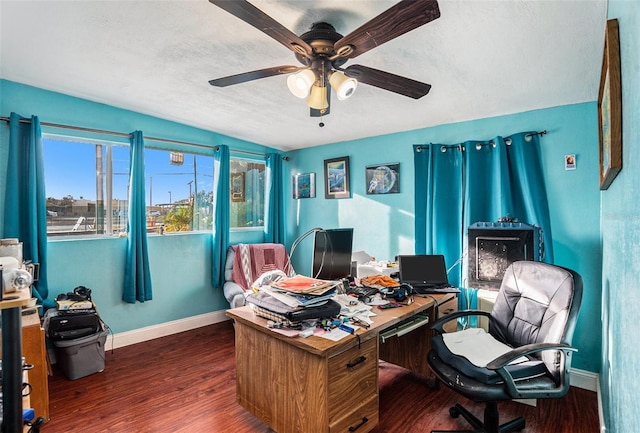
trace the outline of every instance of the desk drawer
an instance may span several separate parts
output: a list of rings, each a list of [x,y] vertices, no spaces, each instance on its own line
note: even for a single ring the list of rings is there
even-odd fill
[[[328,363],[329,415],[330,422],[341,419],[354,411],[353,407],[359,403],[374,398],[377,404],[378,382],[378,360],[377,339],[373,338],[363,343],[360,347],[356,346],[344,352],[330,358]]]
[[[330,424],[329,429],[329,433],[345,433],[349,432],[364,433],[368,432],[375,428],[379,422],[378,413],[378,398],[377,395],[355,408],[352,406],[349,412],[345,417]],[[346,398],[344,403],[350,403],[357,404],[357,400]]]
[[[457,297],[453,297],[453,298],[445,302],[439,306],[439,317],[443,317],[454,312],[458,311],[458,301]],[[446,332],[455,332],[457,329],[457,321],[453,320],[445,324],[444,328]]]

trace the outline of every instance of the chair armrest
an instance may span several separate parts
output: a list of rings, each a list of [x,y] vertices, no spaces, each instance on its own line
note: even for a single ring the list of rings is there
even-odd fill
[[[495,370],[503,379],[507,387],[512,398],[526,398],[559,397],[563,396],[566,392],[568,388],[568,377],[566,373],[571,362],[567,362],[572,352],[577,352],[577,349],[566,344],[562,343],[535,343],[518,347],[500,356],[487,364],[486,369]],[[555,388],[551,389],[538,390],[529,388],[527,389],[519,388],[510,373],[506,368],[510,362],[522,356],[523,356],[550,350],[558,351],[562,354],[560,360],[562,367],[560,370],[560,376]]]
[[[476,315],[479,316],[485,316],[490,317],[490,313],[485,311],[477,310],[462,310],[453,312],[442,317],[437,320],[431,325],[431,329],[435,331],[440,334],[446,333],[443,327],[446,323],[450,321],[461,317],[472,316]]]
[[[238,295],[244,296],[244,291],[241,286],[236,283],[232,281],[228,281],[224,283],[223,288],[224,295],[227,300],[230,304],[232,309],[240,305],[231,305],[234,298]]]
[[[572,352],[576,352],[577,349],[563,343],[533,343],[516,348],[500,356],[487,364],[487,368],[491,370],[497,370],[506,366],[511,362],[519,357],[548,350],[558,350]]]

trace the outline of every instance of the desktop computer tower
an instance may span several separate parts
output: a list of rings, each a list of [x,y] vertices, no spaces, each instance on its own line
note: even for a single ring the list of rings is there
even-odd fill
[[[471,225],[468,229],[468,286],[471,287],[498,291],[505,271],[512,262],[523,260],[540,261],[542,249],[542,234],[539,228],[528,224],[517,222],[478,222]]]

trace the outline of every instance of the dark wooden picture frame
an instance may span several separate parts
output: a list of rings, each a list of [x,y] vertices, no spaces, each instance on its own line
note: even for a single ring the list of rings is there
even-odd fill
[[[598,101],[599,141],[599,148],[600,190],[607,190],[622,168],[622,107],[619,39],[618,22],[615,18],[607,21],[606,27],[604,52]]]
[[[365,170],[366,186],[366,193],[375,195],[380,194],[385,194],[400,193],[400,163],[385,163],[383,164],[379,164],[366,166]]]
[[[231,202],[245,202],[245,172],[236,172],[230,174]]]
[[[342,157],[324,160],[325,188],[325,198],[329,199],[350,198],[350,181],[349,160],[349,156]]]
[[[315,187],[315,173],[305,173],[303,174],[299,173],[292,176],[292,194],[294,199],[315,198],[316,194]]]

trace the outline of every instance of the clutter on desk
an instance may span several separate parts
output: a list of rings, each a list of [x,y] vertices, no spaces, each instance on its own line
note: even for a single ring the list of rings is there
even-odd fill
[[[390,277],[398,273],[398,264],[395,262],[384,260],[377,260],[364,251],[357,251],[352,253],[352,261],[357,263],[356,274],[356,278],[362,278],[367,276],[383,274]]]
[[[316,320],[339,315],[340,305],[331,299],[335,294],[336,282],[315,279],[299,275],[288,277],[279,271],[274,273],[267,273],[262,275],[251,285],[252,291],[246,295],[246,303],[251,306],[256,315],[294,329],[300,329],[304,320]]]
[[[246,296],[246,302],[257,316],[267,319],[267,326],[285,335],[306,338],[314,334],[313,329],[319,328],[323,331],[315,334],[322,335],[333,331],[333,335],[324,338],[336,339],[345,329],[335,332],[341,325],[350,326],[353,332],[361,327],[368,328],[372,322],[370,317],[375,315],[371,307],[362,302],[356,297],[347,295],[336,289],[345,287],[343,281],[327,281],[298,275],[290,277],[278,272],[266,275],[262,275],[251,285],[252,289]],[[284,332],[284,328],[299,331],[296,333]]]

